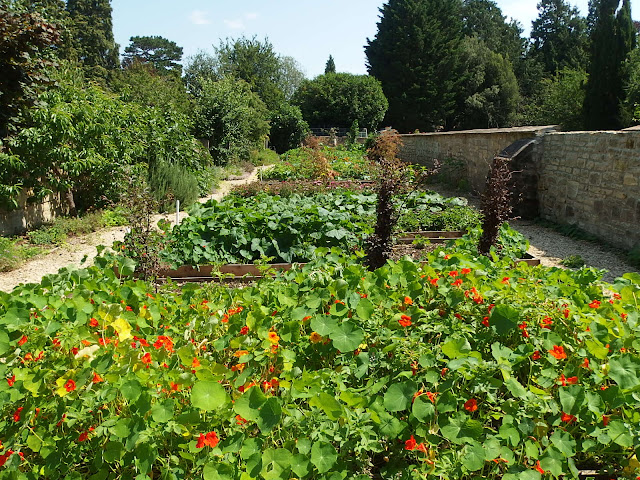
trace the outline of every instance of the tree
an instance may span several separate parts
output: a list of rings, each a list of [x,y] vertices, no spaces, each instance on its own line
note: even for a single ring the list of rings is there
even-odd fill
[[[464,0],[462,14],[463,12],[464,26],[463,33],[467,36],[480,38],[487,47],[509,61],[515,66],[524,53],[526,41],[521,35],[523,30],[519,23],[512,19],[509,23],[501,10],[493,0]]]
[[[389,102],[386,122],[401,131],[413,131],[417,129],[428,131],[451,127],[456,107],[459,103],[465,76],[461,68],[461,48],[463,23],[461,17],[461,0],[390,0],[380,8],[381,15],[376,36],[372,41],[368,39],[365,48],[368,72],[381,82],[383,91]]]
[[[292,102],[300,107],[304,118],[310,125],[320,127],[339,127],[348,128],[356,119],[360,125],[374,131],[383,119],[388,105],[380,84],[375,78],[367,75],[356,75],[345,73],[321,75],[312,80],[303,81],[293,97]]]
[[[559,72],[552,78],[543,80],[544,91],[541,106],[536,123],[540,125],[549,125],[554,124],[561,125],[564,131],[584,129],[584,118],[582,112],[585,96],[585,87],[588,77],[585,71],[565,68]]]
[[[40,15],[33,13],[15,13],[0,9],[0,70],[2,74],[0,78],[0,139],[6,136],[10,130],[15,130],[18,115],[22,110],[35,104],[42,87],[53,82],[47,75],[47,67],[54,65],[53,49],[60,42],[60,35],[55,26],[46,22]]]
[[[533,21],[531,35],[531,46],[529,55],[539,61],[543,66],[546,73],[553,76],[559,71],[566,68],[573,69],[586,69],[588,54],[588,48],[587,25],[586,20],[580,16],[577,8],[571,6],[563,0],[541,0],[538,6],[539,13],[537,19]]]
[[[326,63],[324,73],[327,74],[332,73],[336,73],[336,68],[334,60],[332,56],[330,54],[329,58]]]
[[[299,63],[292,57],[285,56],[280,58],[280,66],[279,85],[287,101],[290,100],[302,81],[306,78]]]
[[[468,129],[475,128],[487,128],[508,126],[513,118],[519,98],[517,81],[510,62],[501,55],[490,50],[483,41],[476,37],[467,37],[464,42],[463,65],[469,74],[465,86],[464,105],[459,109],[460,115],[457,126]]]
[[[118,47],[114,40],[112,24],[112,9],[109,0],[68,0],[67,7],[69,14],[69,25],[72,54],[83,67],[86,76],[91,79],[105,82],[109,72],[115,69],[119,64]]]
[[[269,137],[270,143],[277,153],[283,153],[291,149],[299,146],[309,133],[309,127],[306,121],[304,121],[302,114],[299,108],[288,103],[284,102],[277,110],[270,111],[269,116],[270,130]]]
[[[256,93],[252,92],[247,83],[241,80],[237,80],[232,77],[226,77],[218,81],[205,80],[201,85],[202,89],[198,98],[194,111],[195,135],[209,140],[210,144],[209,148],[215,163],[219,165],[225,164],[233,159],[248,160],[250,151],[260,148],[269,131],[269,124],[267,120],[267,109]]]
[[[202,91],[202,84],[207,81],[216,81],[221,78],[218,72],[219,63],[217,57],[205,51],[199,50],[195,55],[188,57],[183,78],[188,92],[196,98]]]
[[[178,63],[182,60],[183,49],[174,42],[160,36],[135,36],[130,38],[131,45],[127,46],[124,51],[123,58],[123,65],[127,66],[131,64],[135,61],[152,64],[155,69],[159,72],[171,72],[180,75],[183,67]]]
[[[631,49],[635,46],[635,35],[632,23],[629,0],[623,0],[622,5],[618,11],[619,0],[599,0],[595,3],[593,32],[591,39],[591,61],[584,105],[585,123],[586,128],[591,130],[606,129],[620,129],[623,125],[621,107],[622,102],[625,97],[624,90],[628,77],[628,71],[625,67],[625,62]]]
[[[192,107],[190,99],[186,91],[184,83],[181,78],[176,75],[170,75],[159,73],[151,63],[143,63],[135,60],[124,69],[114,72],[111,80],[110,87],[114,92],[119,93],[124,100],[138,103],[147,106],[156,108],[162,111],[175,111],[186,115],[190,114]]]
[[[284,100],[284,93],[280,87],[281,70],[279,57],[274,51],[271,43],[266,39],[262,42],[255,37],[250,39],[243,37],[239,39],[222,41],[215,49],[217,60],[218,75],[222,77],[230,75],[235,78],[245,81],[253,91],[257,93],[268,109],[275,109]]]

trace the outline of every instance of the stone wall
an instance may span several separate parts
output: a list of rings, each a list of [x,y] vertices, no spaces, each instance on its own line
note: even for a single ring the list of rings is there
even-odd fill
[[[62,196],[58,193],[52,194],[46,197],[42,203],[27,203],[27,195],[23,193],[20,197],[19,202],[19,208],[15,210],[7,211],[0,209],[0,235],[7,236],[21,234],[28,230],[36,228],[46,223],[50,223],[58,216],[68,214],[68,209],[62,201]]]
[[[482,129],[463,131],[432,133],[408,134],[402,135],[403,145],[400,156],[404,161],[431,166],[434,159],[438,159],[443,165],[443,169],[447,169],[447,163],[451,163],[455,169],[459,169],[458,178],[468,180],[468,186],[474,191],[479,192],[484,189],[487,173],[492,159],[504,149],[516,141],[525,138],[534,138],[554,129],[554,126],[536,126],[499,129]]]
[[[640,131],[622,131],[618,132],[581,132],[549,133],[535,146],[539,175],[538,188],[541,217],[558,223],[576,225],[582,229],[614,245],[628,249],[640,244]]]

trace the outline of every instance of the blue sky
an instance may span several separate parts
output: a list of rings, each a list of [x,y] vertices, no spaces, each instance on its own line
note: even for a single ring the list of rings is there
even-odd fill
[[[184,0],[112,0],[114,31],[115,38],[123,51],[131,36],[160,35],[175,42],[184,49],[185,57],[202,50],[213,52],[212,45],[219,45],[220,39],[257,36],[261,40],[267,37],[278,54],[294,57],[301,66],[307,77],[311,78],[324,72],[324,66],[330,54],[334,57],[338,71],[359,74],[366,74],[364,48],[367,39],[376,36],[379,8],[386,2],[382,0],[325,0],[321,1],[301,0]],[[519,21],[528,33],[533,19],[537,17],[536,0],[497,0],[504,14]],[[586,16],[588,0],[571,0],[571,4],[578,7]],[[631,0],[633,18],[640,18],[640,0]]]

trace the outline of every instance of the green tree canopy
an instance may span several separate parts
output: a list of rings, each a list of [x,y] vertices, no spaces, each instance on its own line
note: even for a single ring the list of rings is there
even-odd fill
[[[347,73],[321,75],[312,80],[303,81],[293,97],[292,102],[300,107],[304,118],[311,126],[322,127],[339,127],[348,128],[356,119],[361,126],[374,130],[383,121],[388,104],[379,81],[369,75],[355,75]]]
[[[332,56],[331,54],[326,62],[324,74],[332,73],[336,73],[336,69],[335,62]]]
[[[60,40],[60,35],[55,26],[46,22],[40,15],[32,13],[16,13],[5,10],[0,11],[0,139],[6,136],[15,126],[18,116],[22,109],[32,106],[36,101],[41,87],[52,82],[47,75],[47,67],[52,65],[54,57],[53,50]]]
[[[495,52],[500,54],[514,65],[518,62],[523,55],[525,50],[526,41],[521,35],[523,31],[519,23],[514,20],[508,21],[496,3],[492,0],[464,0],[462,10],[464,21],[464,27],[463,31],[466,36],[475,36],[482,40],[486,46]]]
[[[247,160],[252,149],[260,149],[269,131],[269,124],[267,120],[268,111],[258,95],[252,91],[246,82],[229,76],[217,81],[205,80],[201,85],[201,90],[194,111],[195,132],[198,137],[208,139],[210,143],[209,148],[216,164],[224,164],[233,159]]]
[[[531,35],[531,46],[529,55],[539,61],[547,74],[554,75],[559,71],[566,68],[573,69],[582,69],[586,68],[588,56],[588,40],[586,19],[580,16],[577,8],[570,6],[565,0],[541,0],[538,6],[538,17],[533,21]]]
[[[125,48],[123,56],[123,66],[131,65],[136,60],[143,63],[150,63],[159,72],[170,72],[181,73],[182,67],[179,62],[182,60],[183,49],[174,42],[160,36],[135,36],[130,38],[131,44]]]
[[[385,95],[389,102],[386,122],[400,131],[413,131],[417,129],[428,131],[452,127],[456,107],[459,103],[465,77],[461,68],[461,44],[463,36],[462,0],[390,0],[380,8],[381,15],[376,36],[373,40],[368,40],[365,48],[368,72],[380,81]]]
[[[114,40],[112,24],[112,9],[109,0],[68,0],[67,7],[69,14],[69,30],[72,55],[83,67],[86,77],[100,81],[106,81],[109,72],[115,69],[119,64],[118,47]]]
[[[514,116],[518,102],[518,84],[509,61],[487,47],[483,41],[476,37],[469,37],[464,40],[463,65],[469,74],[465,86],[464,105],[459,109],[460,115],[457,127],[462,128],[489,128],[509,126]]]
[[[622,0],[622,5],[618,9],[620,0],[599,0],[592,4],[593,8],[594,27],[591,37],[591,60],[584,104],[585,124],[586,128],[591,130],[606,129],[618,129],[623,126],[622,109],[622,103],[625,97],[624,87],[627,83],[629,72],[625,65],[628,56],[631,50],[635,45],[635,31],[633,27],[629,0]]]

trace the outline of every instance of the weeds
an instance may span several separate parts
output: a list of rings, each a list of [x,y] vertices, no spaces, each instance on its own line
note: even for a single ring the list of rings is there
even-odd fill
[[[495,157],[490,170],[486,189],[482,196],[482,211],[483,217],[482,230],[482,234],[478,243],[478,252],[483,255],[489,256],[492,247],[497,245],[501,225],[506,221],[510,219],[512,211],[512,195],[510,189],[510,184],[512,176],[509,163],[509,159],[501,157]]]

